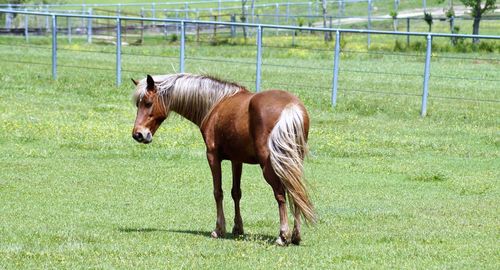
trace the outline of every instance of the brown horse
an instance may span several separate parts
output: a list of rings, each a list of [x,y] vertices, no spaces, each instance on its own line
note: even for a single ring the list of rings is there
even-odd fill
[[[239,205],[241,197],[240,181],[242,170],[242,163],[259,164],[263,171],[264,178],[271,186],[278,204],[280,221],[280,233],[276,241],[277,245],[300,244],[301,214],[309,222],[315,222],[315,214],[303,180],[303,160],[307,150],[307,141],[309,125],[309,119],[306,109],[298,98],[284,91],[272,90],[259,93],[252,93],[242,86],[207,76],[188,74],[173,74],[153,77],[149,75],[141,81],[132,80],[136,86],[135,101],[138,110],[132,135],[135,140],[142,143],[150,143],[154,134],[163,121],[168,117],[170,111],[174,111],[199,126],[206,145],[207,156],[213,179],[213,189],[217,211],[216,227],[211,236],[216,238],[225,236],[226,231],[222,200],[223,196],[221,180],[221,160],[228,160],[232,162],[233,183],[231,194],[235,204],[235,214],[233,232],[235,236],[243,234],[243,225]],[[286,193],[290,203],[290,207],[295,219],[293,232],[290,236],[286,206]]]

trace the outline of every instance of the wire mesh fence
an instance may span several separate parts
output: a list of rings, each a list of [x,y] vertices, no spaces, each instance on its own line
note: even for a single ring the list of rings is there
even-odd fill
[[[160,74],[179,72],[208,73],[242,83],[253,89],[283,88],[300,95],[306,91],[314,91],[318,99],[310,102],[327,107],[331,100],[333,80],[338,80],[338,96],[388,96],[410,99],[417,103],[423,98],[422,87],[427,67],[425,58],[429,57],[432,68],[428,75],[429,99],[494,104],[500,104],[498,69],[500,59],[496,54],[483,54],[473,53],[463,54],[435,51],[430,56],[425,49],[400,51],[370,49],[348,45],[360,37],[365,38],[367,33],[335,29],[328,30],[339,33],[339,39],[329,43],[311,41],[311,35],[317,40],[321,40],[324,29],[284,27],[252,24],[196,22],[179,20],[166,21],[124,17],[119,20],[115,17],[83,17],[104,32],[111,38],[91,44],[86,43],[85,37],[74,36],[71,42],[67,37],[70,33],[64,24],[69,20],[79,21],[82,17],[69,17],[62,15],[53,16],[64,25],[50,26],[48,31],[56,33],[56,67],[64,74],[73,73],[83,69],[98,71],[101,76],[117,76],[117,83],[122,82],[121,71],[127,77],[143,77],[145,73]],[[14,53],[0,57],[3,62],[31,66],[40,66],[44,72],[53,65],[53,41],[48,37],[41,36],[28,41],[13,37],[0,39],[0,47],[15,47]],[[472,36],[456,35],[435,35],[411,32],[412,39],[431,38],[432,44],[451,44],[453,38],[470,39]],[[500,40],[499,36],[483,36],[482,42],[492,46]],[[121,38],[117,32],[134,31],[135,39]],[[393,37],[393,32],[371,32],[374,37]],[[257,42],[258,29],[262,30],[262,43]],[[334,63],[335,59],[340,60],[336,76]],[[152,29],[145,38],[142,29]],[[407,38],[400,32],[397,37]],[[337,53],[335,45],[340,44]],[[281,31],[277,37],[275,31]]]
[[[181,19],[194,20],[273,24],[277,25],[316,26],[322,25],[323,17],[323,10],[320,1],[292,1],[269,3],[259,3],[242,5],[241,1],[229,0],[225,1],[207,1],[144,3],[103,4],[0,4],[0,8],[15,11],[19,10],[52,13],[112,16],[144,17],[162,19]],[[359,28],[382,30],[411,31],[416,32],[427,31],[429,27],[424,19],[424,11],[443,13],[443,8],[427,9],[426,1],[422,1],[422,5],[410,4],[396,0],[337,0],[327,2],[325,13],[328,27]],[[458,6],[459,12],[456,17],[433,16],[431,31],[435,32],[470,33],[473,18]],[[38,29],[49,26],[49,21],[26,21],[14,12],[0,14],[5,18],[0,18],[5,24],[4,30],[20,31],[23,27]],[[493,14],[483,16],[482,34],[496,34],[498,17]],[[75,28],[86,29],[88,25],[84,19],[70,23],[69,29]],[[409,14],[404,12],[398,15],[399,6],[413,12]],[[416,7],[422,8],[418,13]]]

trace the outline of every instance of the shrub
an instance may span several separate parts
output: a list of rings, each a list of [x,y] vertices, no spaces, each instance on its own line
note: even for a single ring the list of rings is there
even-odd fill
[[[400,52],[406,51],[406,47],[403,43],[396,39],[395,42],[393,49],[393,51]]]
[[[177,34],[172,34],[170,38],[170,42],[173,43],[177,41],[178,41],[178,37]]]

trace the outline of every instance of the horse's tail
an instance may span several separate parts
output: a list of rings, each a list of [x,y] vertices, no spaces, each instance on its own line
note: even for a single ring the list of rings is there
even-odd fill
[[[304,124],[304,112],[301,107],[295,104],[290,104],[285,107],[271,132],[268,140],[268,144],[270,153],[270,161],[273,169],[287,191],[290,208],[293,214],[296,210],[300,211],[306,222],[314,223],[316,220],[314,209],[308,194],[303,177],[303,160],[308,151],[307,146],[306,130]]]

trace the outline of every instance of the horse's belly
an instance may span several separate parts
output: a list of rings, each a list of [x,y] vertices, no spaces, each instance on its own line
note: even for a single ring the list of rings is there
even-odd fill
[[[242,162],[243,163],[255,164],[258,163],[257,157],[255,152],[253,143],[250,141],[242,142],[244,141],[235,142],[227,141],[222,144],[221,150],[223,159]]]

